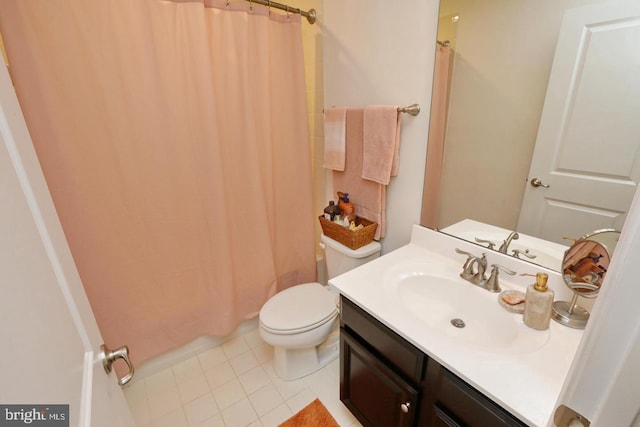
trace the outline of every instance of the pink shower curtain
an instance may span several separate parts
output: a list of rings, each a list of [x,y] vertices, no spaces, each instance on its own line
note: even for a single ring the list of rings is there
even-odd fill
[[[249,3],[220,0],[119,0],[95,1],[3,0],[0,27],[5,40],[12,78],[53,198],[103,337],[111,348],[127,343],[137,364],[202,335],[227,335],[244,319],[255,316],[267,298],[278,290],[316,278],[307,115],[299,15],[283,15]]]
[[[438,228],[438,218],[439,200],[446,131],[446,124],[448,104],[449,82],[451,51],[449,46],[437,45],[436,52],[432,96],[431,112],[428,139],[426,166],[424,178],[423,197],[421,215],[421,224],[434,229]]]

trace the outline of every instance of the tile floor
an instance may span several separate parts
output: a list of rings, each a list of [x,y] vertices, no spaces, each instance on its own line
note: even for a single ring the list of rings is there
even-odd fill
[[[273,369],[273,348],[262,341],[256,329],[144,379],[137,381],[125,389],[125,394],[133,416],[138,427],[276,427],[316,398],[321,400],[341,427],[361,426],[339,400],[339,360],[334,361],[321,370],[301,379],[287,382],[278,378]]]

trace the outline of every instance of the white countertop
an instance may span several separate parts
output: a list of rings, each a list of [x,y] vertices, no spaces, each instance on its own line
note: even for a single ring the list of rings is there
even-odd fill
[[[495,301],[495,310],[504,310],[497,302],[497,295],[458,278],[465,256],[454,253],[456,247],[477,255],[482,254],[482,248],[420,226],[414,226],[411,243],[351,271],[330,280],[330,285],[429,356],[483,393],[530,426],[545,426],[552,415],[556,401],[582,335],[582,331],[563,326],[552,320],[548,331],[527,331],[538,344],[510,349],[494,349],[462,342],[451,335],[427,326],[406,308],[389,283],[402,272],[410,275],[421,269],[437,271],[437,275],[468,283],[468,292],[475,292],[474,297],[490,298]],[[488,264],[498,263],[519,273],[533,273],[545,270],[549,275],[549,287],[556,290],[556,301],[564,286],[558,274],[499,253],[487,253]],[[503,290],[510,289],[523,290],[536,279],[527,277],[500,275]],[[509,313],[523,329],[522,315]]]

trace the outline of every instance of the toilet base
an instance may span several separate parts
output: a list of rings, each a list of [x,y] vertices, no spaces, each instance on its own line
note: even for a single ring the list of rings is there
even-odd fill
[[[314,347],[298,349],[288,349],[281,347],[274,347],[274,369],[277,376],[283,380],[288,381],[300,378],[310,374],[320,369],[336,359],[339,353],[339,331],[338,322],[327,339],[319,345]]]

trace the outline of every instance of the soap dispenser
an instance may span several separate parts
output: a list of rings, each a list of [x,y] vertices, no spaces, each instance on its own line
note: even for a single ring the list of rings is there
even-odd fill
[[[549,328],[550,321],[554,296],[554,291],[547,287],[548,274],[540,272],[536,274],[536,283],[529,285],[526,291],[524,313],[523,318],[525,325],[531,328],[539,330],[545,330]]]

